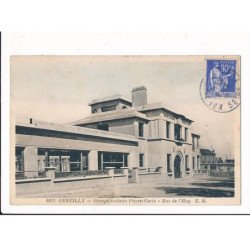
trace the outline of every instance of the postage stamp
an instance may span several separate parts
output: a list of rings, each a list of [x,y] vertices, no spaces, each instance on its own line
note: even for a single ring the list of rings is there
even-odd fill
[[[200,90],[201,98],[208,108],[216,112],[224,113],[229,112],[237,108],[240,104],[240,73],[238,64],[240,64],[240,60],[236,57],[227,58],[214,58],[205,60],[205,77],[201,80]]]
[[[207,98],[218,97],[235,97],[236,91],[236,60],[216,60],[212,59],[214,60],[207,60],[206,62],[207,66],[206,71],[206,96]]]
[[[240,205],[240,58],[235,56],[74,56],[11,56],[11,179],[11,204],[18,205],[120,205],[127,206],[150,205],[166,206],[177,205]]]

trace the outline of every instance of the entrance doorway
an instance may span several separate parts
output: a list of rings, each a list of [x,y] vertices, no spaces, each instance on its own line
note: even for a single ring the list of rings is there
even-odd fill
[[[177,178],[181,178],[181,159],[179,155],[178,154],[175,158],[174,163],[174,177]]]

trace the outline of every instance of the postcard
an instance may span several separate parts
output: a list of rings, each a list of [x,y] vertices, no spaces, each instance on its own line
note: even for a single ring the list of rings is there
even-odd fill
[[[85,206],[89,205],[130,206],[180,206],[241,205],[240,123],[241,75],[240,56],[223,55],[133,56],[30,56],[12,55],[10,62],[11,112],[10,203],[14,205],[76,205]]]

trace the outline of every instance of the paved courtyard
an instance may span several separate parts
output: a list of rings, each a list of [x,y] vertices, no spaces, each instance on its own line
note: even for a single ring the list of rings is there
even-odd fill
[[[29,197],[52,197],[57,198],[64,197],[91,198],[129,198],[158,197],[234,197],[234,180],[231,178],[203,178],[199,179],[180,179],[172,181],[157,183],[129,184],[116,187],[110,187],[90,189],[77,190],[73,190],[69,192],[51,193],[46,193],[29,195]]]

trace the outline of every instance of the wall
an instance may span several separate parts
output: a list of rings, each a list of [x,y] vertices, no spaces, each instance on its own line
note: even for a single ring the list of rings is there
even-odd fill
[[[108,121],[102,122],[109,125],[109,131],[112,132],[124,134],[131,135],[135,136],[135,119],[121,119],[123,120],[118,120]],[[99,123],[95,123],[84,125],[84,127],[95,129],[97,129],[97,125],[100,123],[98,122]]]
[[[45,193],[45,198],[47,192],[63,192],[61,193],[70,192],[76,190],[86,189],[90,189],[102,187],[107,187],[119,185],[127,184],[127,176],[123,175],[118,176],[114,176],[113,179],[111,176],[86,178],[82,177],[83,178],[59,178],[52,181],[49,179],[44,179],[29,181],[20,181],[16,182],[16,196],[23,197],[29,194],[40,194]]]
[[[131,104],[129,104],[126,102],[122,100],[111,100],[113,101],[108,101],[100,103],[95,104],[91,106],[91,113],[94,113],[94,109],[98,112],[96,113],[100,113],[102,112],[101,108],[103,107],[116,106],[116,109],[121,109],[125,106],[127,107],[131,107]]]
[[[189,155],[188,159],[189,163],[188,166],[190,170],[190,173],[192,173],[192,159],[193,153],[196,157],[197,155],[192,150],[192,145],[183,143],[182,145],[179,145],[172,141],[164,140],[152,140],[148,142],[148,167],[155,167],[159,166],[162,167],[162,174],[166,176],[171,179],[171,178],[175,177],[172,175],[167,173],[167,154],[171,154],[171,169],[174,174],[174,160],[177,154],[180,155],[181,159],[181,165],[182,177],[185,177],[190,174],[186,174],[185,163],[185,155]]]
[[[45,148],[72,149],[85,150],[89,151],[92,150],[103,151],[120,152],[129,153],[137,148],[137,143],[131,143],[123,141],[113,140],[103,138],[85,138],[80,140],[74,139],[61,138],[32,135],[28,135],[16,134],[16,146],[35,146],[39,148]]]
[[[148,183],[159,182],[164,181],[167,179],[160,173],[139,173],[138,179],[138,183]]]

